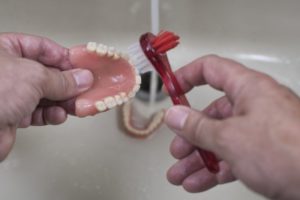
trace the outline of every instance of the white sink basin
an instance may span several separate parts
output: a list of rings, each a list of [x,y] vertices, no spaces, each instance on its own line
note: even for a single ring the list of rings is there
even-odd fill
[[[205,199],[232,199],[256,200],[264,198],[251,192],[238,182],[218,187],[202,194],[189,194],[181,188],[170,185],[165,178],[165,172],[174,161],[168,152],[169,144],[174,134],[163,127],[147,140],[136,140],[125,135],[116,125],[117,114],[115,110],[107,113],[83,119],[72,117],[63,125],[19,130],[15,147],[10,155],[0,166],[0,191],[2,199],[17,200],[61,200],[65,199],[80,200],[85,199],[90,200],[109,199],[113,200],[166,199],[180,200]],[[266,72],[299,93],[299,42],[300,27],[299,23],[300,15],[299,11],[300,1],[292,0],[283,1],[279,0],[229,0],[225,1],[211,0],[193,0],[187,1],[161,0],[161,16],[162,28],[174,31],[182,37],[180,46],[169,55],[173,67],[179,67],[202,55],[212,53],[233,58],[255,69]],[[1,31],[15,31],[47,36],[66,46],[93,41],[105,43],[124,50],[142,33],[150,30],[150,1],[85,0],[12,0],[8,1],[0,0],[0,17]],[[191,92],[188,96],[195,108],[202,108],[221,94],[207,87],[202,87]],[[170,102],[166,100],[164,107],[170,106]]]

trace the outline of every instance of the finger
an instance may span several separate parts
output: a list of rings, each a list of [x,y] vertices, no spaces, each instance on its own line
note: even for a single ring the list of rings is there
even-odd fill
[[[182,137],[176,136],[175,137],[172,142],[170,146],[170,152],[174,158],[179,159],[181,159],[191,154],[195,149],[195,148],[192,144],[188,142],[184,139]]]
[[[205,114],[209,117],[211,118],[218,119],[222,119],[227,118],[231,116],[232,116],[232,105],[231,103],[226,96],[224,96],[214,101],[202,111]]]
[[[216,175],[216,176],[218,183],[219,184],[223,184],[231,182],[236,180],[236,179],[232,172],[231,168],[225,161],[221,161],[220,163],[219,161],[220,170]]]
[[[165,122],[168,126],[170,128],[180,136],[187,140],[189,142],[199,147],[212,151],[216,153],[222,153],[217,143],[217,136],[221,135],[225,131],[226,125],[225,120],[220,121],[220,120],[213,119],[208,117],[203,113],[189,108],[184,106],[175,106],[167,110],[165,117]]]
[[[67,117],[67,114],[65,110],[61,107],[57,106],[53,106],[53,107],[44,108],[43,110],[44,114],[43,113],[44,118],[44,122],[45,120],[47,124],[56,125],[61,124],[66,121]]]
[[[49,124],[54,125],[60,124],[67,120],[67,116],[66,111],[62,108],[58,106],[53,106],[51,107],[39,107],[29,116],[23,119],[19,125],[19,128],[26,128],[30,126],[31,125],[37,126],[41,126]]]
[[[51,101],[47,99],[42,99],[39,103],[38,107],[45,107],[58,106],[64,109],[68,115],[69,114],[74,115],[75,113],[75,102],[76,98],[72,98],[64,101]]]
[[[205,56],[181,68],[175,72],[178,81],[182,88],[184,92],[188,92],[190,90],[195,86],[206,84],[208,84],[218,90],[224,91],[229,98],[231,100],[238,95],[240,90],[244,87],[244,85],[249,83],[250,79],[254,79],[254,75],[260,74],[257,72],[255,72],[232,60],[224,58],[217,56]]]
[[[210,173],[209,172],[206,168],[203,169],[198,171],[190,175],[189,177],[185,178],[182,184],[183,188],[187,191],[193,193],[205,191],[217,185],[218,183],[216,177]]]
[[[193,152],[193,153],[181,160],[176,163],[168,170],[167,174],[167,178],[169,181],[171,183],[175,185],[181,185],[185,178],[189,176],[195,172],[205,167],[202,160],[198,152],[196,151]]]
[[[31,125],[32,115],[26,117],[19,123],[18,128],[26,128],[30,126]]]
[[[49,39],[37,36],[30,35],[18,33],[4,33],[0,35],[0,42],[1,46],[5,48],[6,52],[12,55],[20,57],[24,57],[33,60],[35,60],[45,65],[56,67],[62,70],[67,70],[73,68],[69,60],[69,56],[68,49],[61,46],[53,41]]]
[[[16,133],[16,128],[14,127],[7,127],[0,130],[0,161],[3,161],[7,156],[11,150],[15,141]]]
[[[34,126],[38,126],[47,125],[47,122],[45,121],[43,108],[42,107],[38,107],[32,114],[31,118],[31,122],[30,124]]]
[[[211,173],[205,168],[202,169],[197,171],[185,178],[182,184],[185,190],[186,190],[193,193],[198,192],[202,192],[207,190],[219,184],[222,184],[234,181],[235,179],[230,170],[229,169],[228,165],[224,162],[220,162],[219,164],[220,168],[220,172],[216,175],[215,175]]]
[[[68,114],[75,115],[75,102],[76,98],[72,98],[65,101],[62,101],[58,102],[58,104],[57,105],[63,108]]]
[[[46,79],[47,80],[43,82],[42,88],[43,98],[47,98],[47,99],[56,101],[61,100],[65,100],[75,96],[91,87],[93,82],[93,76],[91,72],[87,70],[80,69],[76,69],[67,71],[62,71],[47,68],[46,70],[47,72]]]
[[[64,109],[60,107],[56,106],[52,106],[54,107],[50,107],[44,108],[40,107],[35,110],[32,115],[31,121],[31,125],[36,126],[41,126],[51,124],[51,125],[55,125],[60,124],[66,121],[67,117],[67,115]]]

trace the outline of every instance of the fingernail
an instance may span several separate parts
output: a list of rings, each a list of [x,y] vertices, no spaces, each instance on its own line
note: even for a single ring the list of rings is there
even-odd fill
[[[79,89],[81,90],[85,90],[89,88],[91,85],[93,81],[93,77],[92,73],[88,70],[78,69],[74,70],[73,71],[73,76]]]
[[[165,119],[166,124],[171,128],[177,130],[182,130],[184,126],[186,121],[189,114],[189,108],[182,106],[176,106],[167,110],[166,114]]]

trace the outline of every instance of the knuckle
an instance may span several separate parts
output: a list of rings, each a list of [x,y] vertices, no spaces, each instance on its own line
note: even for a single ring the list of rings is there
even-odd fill
[[[51,90],[53,94],[51,95],[56,96],[61,96],[61,94],[63,94],[65,95],[69,93],[72,88],[71,89],[71,85],[70,80],[69,82],[66,74],[62,72],[57,69],[52,69],[51,68],[50,73],[52,73],[51,86]]]
[[[59,84],[60,82],[60,87],[61,87],[63,92],[66,93],[71,90],[68,89],[71,89],[71,85],[66,76],[64,73],[58,73],[59,79],[60,79]]]
[[[250,95],[251,96],[261,94],[266,94],[267,91],[271,91],[278,87],[278,84],[274,79],[267,75],[259,72],[253,71],[251,71],[247,73],[242,73],[231,83],[237,86],[235,92],[235,97],[240,97],[243,101],[247,102],[247,98],[248,100]]]
[[[20,58],[23,60],[17,61],[19,60],[15,61],[18,63],[22,63],[22,65],[26,68],[25,70],[27,71],[21,71],[21,73],[19,73],[19,81],[22,81],[23,83],[27,83],[26,85],[33,89],[34,89],[35,92],[37,92],[42,96],[44,89],[44,88],[47,84],[47,78],[48,80],[47,72],[46,68],[42,65],[34,61],[28,60],[29,59],[24,59]]]
[[[45,67],[38,63],[33,61],[24,59],[22,62],[28,67],[28,71],[27,69],[28,75],[29,77],[28,78],[37,84],[45,84],[47,80],[47,69]]]
[[[208,121],[209,119],[205,117],[198,116],[197,121],[192,131],[192,138],[195,143],[200,144],[204,145],[203,144],[204,139],[205,141],[211,143],[208,141],[215,137],[214,135],[210,135],[210,137],[206,137],[208,133],[209,134],[215,134],[215,132],[211,130],[211,128]]]
[[[214,54],[209,54],[205,56],[202,58],[208,61],[214,61],[219,59],[220,57],[218,55]]]
[[[47,84],[48,77],[48,73],[46,68],[44,67],[38,67],[34,70],[36,70],[35,73],[36,78],[38,83],[43,85]]]
[[[220,149],[225,150],[223,149],[227,148],[228,142],[227,143],[228,139],[228,133],[227,135],[225,131],[220,132],[222,131],[214,133],[214,137],[216,148],[217,146],[219,150]]]
[[[297,94],[290,88],[284,85],[279,85],[279,88],[283,96],[284,97],[290,99],[295,99],[295,96],[297,100],[298,99],[300,98],[297,98]]]
[[[269,76],[269,75],[257,72],[253,73],[252,73],[248,80],[249,80],[248,83],[249,87],[251,87],[253,91],[254,90],[259,91],[265,94],[268,92],[271,92],[276,90],[279,88],[280,88],[278,83],[276,80]]]
[[[68,75],[68,73],[65,73],[58,70],[56,70],[55,74],[57,81],[53,86],[53,88],[56,98],[64,98],[72,96],[75,90],[75,88],[74,84],[72,80]]]
[[[205,125],[205,121],[204,117],[203,119],[200,119],[198,116],[197,123],[195,124],[195,128],[193,130],[193,137],[192,139],[197,141],[197,139],[198,141],[205,130],[204,123]]]
[[[249,74],[249,82],[250,82],[255,85],[259,84],[261,85],[270,86],[275,84],[276,82],[273,78],[266,74],[260,72],[256,72],[256,71],[254,72]]]
[[[203,59],[203,62],[208,65],[212,64],[219,61],[220,59],[221,58],[217,55],[213,54],[208,54],[210,55],[207,55],[199,59]]]
[[[232,130],[231,130],[230,126],[231,127],[229,123],[225,121],[223,121],[222,125],[222,129],[217,129],[219,130],[213,133],[214,135],[215,144],[217,148],[223,151],[226,149],[228,149],[228,147],[232,141],[233,138],[231,138],[230,134]]]

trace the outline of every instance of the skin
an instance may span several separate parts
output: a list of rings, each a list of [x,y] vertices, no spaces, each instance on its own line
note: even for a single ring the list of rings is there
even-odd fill
[[[205,191],[217,185],[229,182],[238,179],[254,191],[272,199],[300,199],[299,189],[300,183],[300,120],[300,98],[290,90],[267,75],[250,69],[234,61],[216,56],[204,56],[178,70],[176,74],[180,84],[186,93],[196,86],[207,84],[216,89],[224,92],[224,96],[211,103],[207,108],[201,111],[192,109],[182,106],[175,106],[169,109],[165,116],[165,123],[177,134],[170,147],[171,154],[179,161],[168,170],[167,177],[172,184],[182,185],[184,189],[190,192],[200,192]],[[208,172],[203,163],[198,153],[194,151],[193,145],[214,152],[220,159],[220,172],[215,175]]]
[[[67,118],[67,114],[74,114],[74,102],[72,98],[91,87],[93,80],[91,72],[87,70],[73,69],[69,61],[68,49],[63,47],[48,39],[30,35],[11,33],[2,33],[0,36],[0,100],[0,162],[8,155],[14,143],[16,135],[16,129],[19,127],[27,127],[31,125],[62,124]]]

